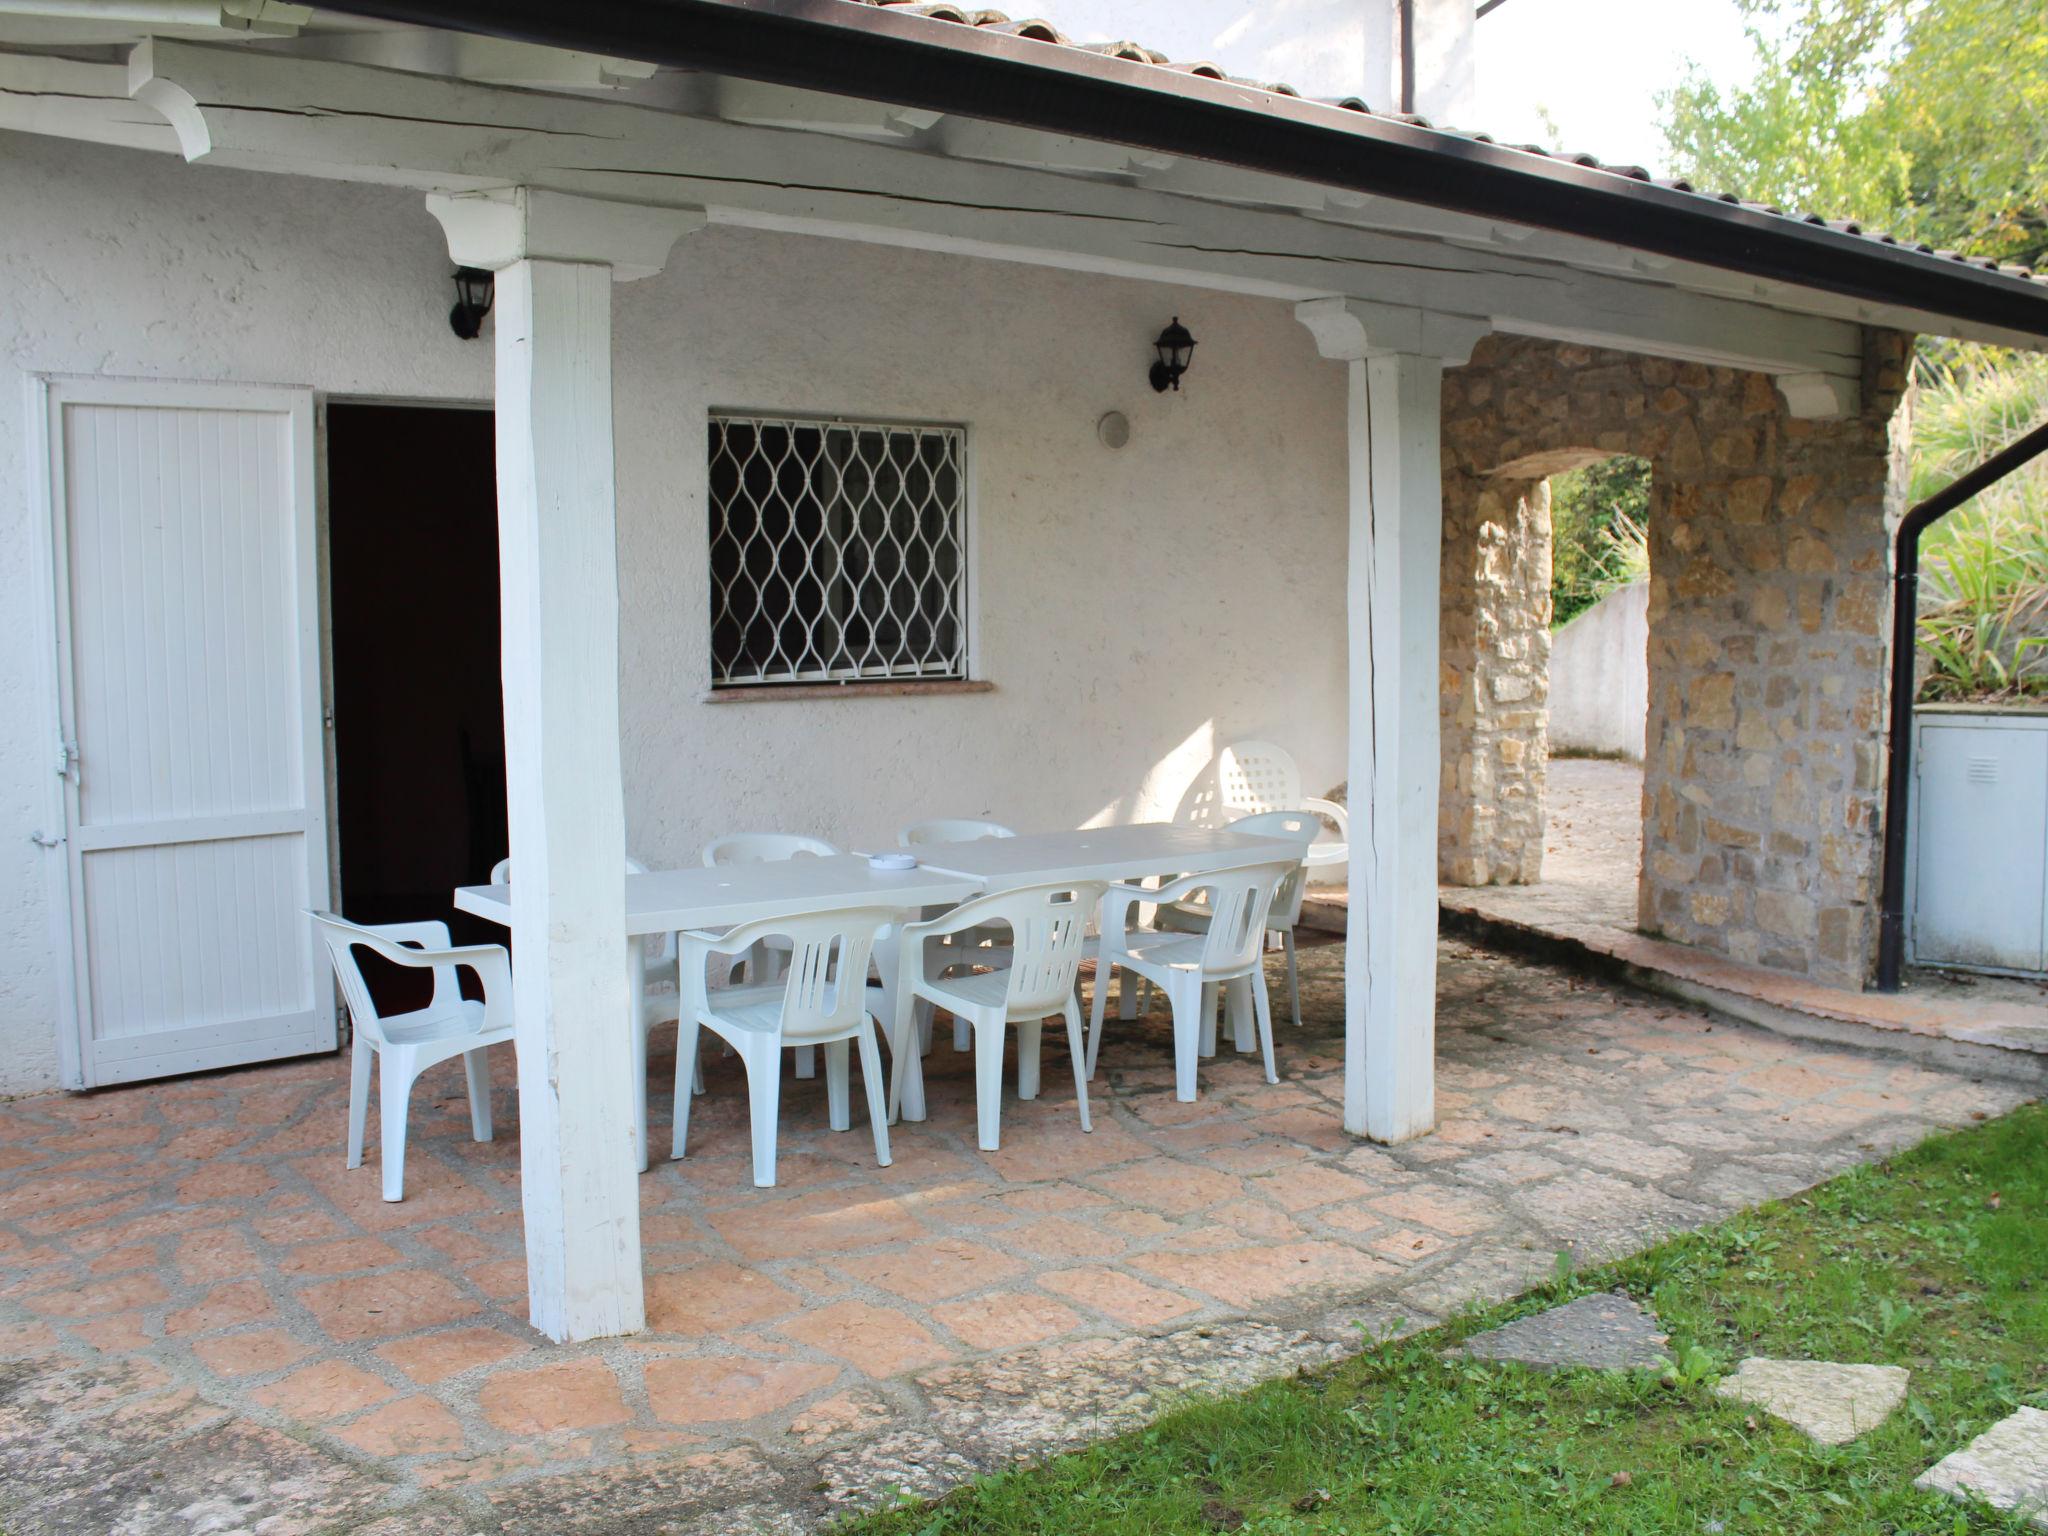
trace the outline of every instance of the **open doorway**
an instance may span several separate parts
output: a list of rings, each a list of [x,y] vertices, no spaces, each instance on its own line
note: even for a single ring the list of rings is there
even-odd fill
[[[368,924],[438,918],[449,921],[456,942],[503,942],[504,931],[451,909],[455,886],[483,882],[507,849],[493,413],[487,408],[330,402],[326,414],[336,805],[342,913]]]
[[[1648,595],[1652,465],[1640,456],[1587,454],[1585,461],[1552,474],[1548,481],[1551,539],[1552,624],[1548,666],[1547,770],[1544,881],[1577,919],[1624,929],[1635,927],[1642,852],[1642,792],[1648,695]]]

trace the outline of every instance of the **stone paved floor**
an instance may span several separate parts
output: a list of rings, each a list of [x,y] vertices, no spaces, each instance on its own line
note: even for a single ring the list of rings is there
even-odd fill
[[[832,1507],[947,1483],[1134,1423],[1176,1391],[1237,1386],[1353,1348],[1360,1326],[1414,1325],[1542,1278],[1560,1247],[1597,1260],[2018,1102],[2021,1090],[1767,1034],[1447,942],[1440,995],[1440,1130],[1391,1150],[1354,1142],[1339,1129],[1339,952],[1305,952],[1307,1027],[1281,1026],[1279,1086],[1233,1055],[1205,1065],[1198,1104],[1174,1102],[1163,1018],[1119,1029],[1104,1048],[1093,1137],[1077,1133],[1063,1049],[1048,1043],[1043,1099],[1006,1105],[1002,1152],[975,1151],[967,1058],[934,1054],[932,1121],[898,1129],[894,1167],[874,1168],[864,1125],[830,1134],[815,1081],[785,1097],[780,1189],[751,1188],[737,1064],[714,1063],[687,1164],[660,1164],[643,1181],[651,1330],[634,1339],[554,1348],[525,1327],[510,1061],[499,1063],[498,1141],[470,1143],[456,1070],[432,1075],[416,1098],[406,1202],[381,1203],[376,1166],[342,1168],[345,1066],[331,1058],[80,1096],[0,1104],[0,1524],[10,1535],[361,1532],[368,1536],[812,1530]]]
[[[1537,924],[1565,921],[1635,929],[1642,842],[1642,767],[1639,763],[1599,759],[1557,758],[1548,764],[1546,791],[1547,811],[1542,879],[1535,885],[1489,887],[1482,891],[1457,891],[1459,898],[1483,899],[1486,911]]]
[[[1909,968],[1903,990],[1895,994],[1861,993],[1740,962],[1710,951],[1650,937],[1635,929],[1641,847],[1641,766],[1630,762],[1560,758],[1549,765],[1549,812],[1542,881],[1527,886],[1441,887],[1440,902],[1452,919],[1477,919],[1479,931],[1514,941],[1535,936],[1547,954],[1561,947],[1593,962],[1618,962],[1633,977],[1761,1022],[1778,1020],[1840,1040],[1876,1031],[1898,1049],[1915,1049],[1915,1042],[1939,1042],[2006,1053],[2005,1074],[2038,1083],[2048,1079],[2048,986],[2035,980]],[[1326,926],[1341,927],[1341,899],[1321,890]]]

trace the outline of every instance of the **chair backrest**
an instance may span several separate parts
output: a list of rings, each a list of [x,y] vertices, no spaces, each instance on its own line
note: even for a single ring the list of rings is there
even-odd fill
[[[1204,942],[1201,969],[1204,977],[1226,977],[1245,973],[1261,956],[1276,888],[1298,864],[1281,862],[1227,871],[1202,877],[1202,890],[1211,914]]]
[[[382,1047],[389,1043],[382,1026],[383,1020],[363,973],[357,951],[365,948],[396,964],[432,968],[435,986],[430,1008],[455,1007],[462,999],[454,963],[433,964],[418,953],[445,951],[451,947],[448,926],[442,921],[427,921],[373,926],[353,923],[331,912],[312,912],[313,931],[323,941],[336,974],[353,1027]]]
[[[658,942],[649,942],[646,949],[638,951],[642,966],[650,956],[665,958],[675,950],[674,934],[662,935]],[[509,856],[494,863],[490,875],[490,883],[509,885],[512,879],[512,861]],[[629,854],[624,859],[625,873],[629,875],[646,874],[649,867]]]
[[[1088,931],[1108,886],[1103,882],[1059,882],[1007,890],[972,899],[948,913],[948,922],[970,922],[976,929],[1001,924],[1011,930],[1011,962],[1007,969],[1006,1006],[1014,1018],[1042,1017],[1061,1008],[1071,998]]]
[[[894,909],[864,908],[764,920],[727,934],[724,943],[733,944],[780,936],[790,944],[782,1003],[781,1028],[783,1038],[797,1040],[836,1033],[856,1023],[866,1006],[866,988],[872,949],[880,931],[900,917]]]
[[[1249,740],[1226,745],[1217,758],[1217,789],[1225,810],[1248,813],[1298,809],[1303,796],[1299,768],[1287,750],[1269,742]]]
[[[823,839],[797,834],[767,833],[734,833],[717,838],[706,844],[702,852],[702,864],[709,867],[780,861],[794,857],[828,857],[838,855],[841,850]]]
[[[1016,835],[1013,830],[994,821],[968,818],[936,818],[916,822],[900,830],[898,836],[899,847],[908,848],[929,843],[965,842],[991,838],[1010,838]]]
[[[492,867],[489,884],[510,884],[512,876],[512,861],[509,856],[496,862]],[[630,855],[626,855],[624,862],[626,874],[643,874],[648,872],[648,866]]]
[[[1233,820],[1230,830],[1299,844],[1303,859],[1322,829],[1322,822],[1312,811],[1281,810],[1257,813]],[[1298,862],[1276,888],[1268,916],[1269,926],[1292,927],[1299,919],[1306,883],[1306,865]]]

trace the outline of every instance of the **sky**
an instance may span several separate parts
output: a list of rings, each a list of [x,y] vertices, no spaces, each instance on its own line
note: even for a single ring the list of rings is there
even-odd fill
[[[1718,83],[1740,83],[1751,59],[1736,0],[1509,0],[1477,23],[1479,120],[1454,126],[1485,131],[1507,142],[1550,142],[1542,115],[1547,109],[1563,147],[1613,161],[1667,171],[1655,95],[1680,81],[1690,60]],[[1131,39],[1181,60],[1209,59],[1234,75],[1290,83],[1309,95],[1336,95],[1357,90],[1360,0],[1009,0],[1011,15],[1040,15],[1080,42]]]

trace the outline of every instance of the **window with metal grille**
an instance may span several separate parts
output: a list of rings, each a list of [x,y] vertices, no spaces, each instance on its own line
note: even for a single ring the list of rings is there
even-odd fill
[[[959,426],[719,413],[709,421],[710,558],[713,687],[901,678],[956,679],[967,677],[965,429]]]

